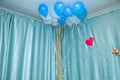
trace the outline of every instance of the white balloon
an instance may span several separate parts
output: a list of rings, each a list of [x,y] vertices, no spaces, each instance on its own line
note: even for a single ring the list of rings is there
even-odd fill
[[[52,17],[51,18],[52,23],[53,22],[57,22],[57,19]]]
[[[54,9],[54,5],[50,7],[50,16],[57,19],[60,17],[55,13]]]
[[[75,16],[75,20],[74,24],[76,24],[76,25],[80,23],[81,20],[76,17]]]
[[[77,24],[81,21],[75,16],[70,17],[68,18],[72,23]]]
[[[58,23],[56,18],[51,18],[51,24],[54,26],[56,26]]]
[[[40,15],[43,20],[45,19],[45,17],[41,15]]]
[[[51,18],[49,14],[48,13],[47,17],[41,16],[45,24],[51,24],[51,19],[50,21]]]
[[[51,24],[51,21],[49,20],[45,20],[44,18],[44,23],[47,24]]]
[[[57,22],[53,22],[51,23],[53,26],[57,26],[59,24]]]
[[[66,24],[70,27],[74,24],[68,19],[66,20]]]
[[[48,20],[52,19],[51,18],[50,14],[48,12],[48,16],[45,18]]]

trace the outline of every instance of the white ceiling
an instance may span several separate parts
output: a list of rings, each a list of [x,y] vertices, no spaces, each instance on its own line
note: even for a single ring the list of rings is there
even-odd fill
[[[59,0],[0,0],[0,7],[3,7],[8,9],[17,11],[18,12],[32,17],[37,18],[39,19],[40,17],[38,11],[38,7],[41,3],[45,3],[49,6],[51,7],[56,1],[57,1]],[[83,2],[87,10],[88,10],[88,14],[91,14],[100,10],[116,5],[120,3],[120,0],[79,0]],[[74,1],[80,1],[78,0],[60,0],[58,1],[63,1],[65,4],[72,5],[72,3],[76,2]]]

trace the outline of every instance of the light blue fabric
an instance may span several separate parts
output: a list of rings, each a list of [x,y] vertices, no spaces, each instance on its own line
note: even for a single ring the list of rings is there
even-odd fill
[[[93,18],[81,23],[78,25],[72,28],[68,27],[63,28],[62,39],[62,66],[63,80],[120,80],[120,56],[113,55],[112,52],[113,49],[116,48],[120,50],[120,10],[117,10],[107,14]],[[56,60],[55,53],[56,55],[55,32],[55,28],[49,26],[37,21],[21,16],[13,14],[3,10],[0,10],[0,80],[57,80],[57,71]],[[94,37],[95,41],[92,47],[90,47],[86,46],[85,41],[85,40],[89,38],[90,36]]]
[[[10,13],[6,11],[2,10],[0,10],[0,80],[57,80],[56,58],[55,55],[56,54],[55,47],[55,29],[50,26],[46,25],[42,23],[25,17],[17,15],[17,14]]]
[[[113,11],[110,13],[100,16],[90,19],[76,26],[71,28],[67,27],[65,27],[63,31],[62,44],[62,64],[63,64],[62,68],[63,72],[63,76],[64,80],[120,80],[120,56],[113,55],[112,52],[113,49],[116,48],[120,50],[120,8],[119,10]],[[94,41],[95,40],[92,47],[90,47],[85,44],[85,40],[89,38],[90,36],[94,37]]]

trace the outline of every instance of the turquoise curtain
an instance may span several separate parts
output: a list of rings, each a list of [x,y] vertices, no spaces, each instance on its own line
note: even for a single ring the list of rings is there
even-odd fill
[[[84,22],[82,22],[78,25],[74,27],[66,27],[63,29],[62,40],[62,66],[63,76],[64,80],[120,80],[120,56],[114,55],[113,56],[112,51],[115,47],[116,48],[120,50],[120,9],[115,11],[110,12],[110,13],[95,17]],[[92,47],[90,47],[85,44],[85,40],[89,38],[90,36],[94,37],[94,41],[95,40]]]
[[[18,15],[11,12],[8,12],[0,9],[0,80],[57,80],[56,73],[57,73],[56,64],[56,58],[55,53],[56,55],[55,44],[55,29],[50,26],[23,16]]]

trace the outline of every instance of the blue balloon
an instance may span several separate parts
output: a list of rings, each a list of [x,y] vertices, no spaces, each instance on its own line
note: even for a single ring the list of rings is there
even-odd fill
[[[67,18],[68,17],[66,17],[62,15],[60,18],[59,20],[58,18],[58,22],[60,25],[64,25]]]
[[[65,6],[64,8],[63,15],[67,17],[71,17],[73,15],[72,10],[73,9],[69,6]]]
[[[80,13],[80,11],[83,7],[84,9],[84,4],[82,2],[78,1],[79,2],[76,2],[73,4],[72,11],[74,15],[78,15],[76,14]]]
[[[78,14],[77,13],[77,17],[81,20],[85,19],[87,16],[87,10],[84,8],[80,10],[82,11]]]
[[[55,11],[58,16],[61,16],[63,12],[64,8],[64,3],[60,1],[59,1],[55,3],[54,8]]]
[[[45,17],[48,15],[48,8],[45,4],[41,4],[38,9],[39,13]]]

